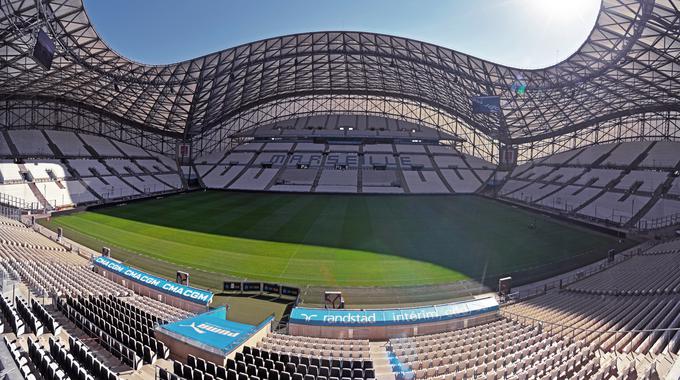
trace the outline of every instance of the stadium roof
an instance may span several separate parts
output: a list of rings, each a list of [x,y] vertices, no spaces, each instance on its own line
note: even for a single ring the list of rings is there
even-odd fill
[[[524,143],[579,130],[601,121],[639,113],[680,110],[680,21],[679,0],[604,0],[596,23],[589,37],[577,52],[561,63],[544,69],[528,70],[503,66],[435,45],[393,36],[359,32],[324,32],[284,36],[250,43],[179,63],[155,66],[133,62],[110,49],[93,28],[81,0],[3,0],[0,22],[0,100],[36,98],[76,104],[141,127],[180,137],[194,135],[218,125],[243,111],[277,100],[302,96],[335,94],[388,96],[419,102],[451,114],[485,134],[509,143]],[[30,57],[38,28],[45,30],[56,41],[57,53],[51,70],[45,71]],[[476,95],[500,95],[502,108],[501,114],[472,114],[470,98]],[[516,88],[527,85],[523,94]]]

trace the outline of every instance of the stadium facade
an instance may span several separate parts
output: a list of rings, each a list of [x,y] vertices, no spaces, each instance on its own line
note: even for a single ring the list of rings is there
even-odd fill
[[[0,125],[4,128],[47,127],[73,128],[106,135],[158,152],[175,153],[179,142],[191,144],[193,157],[241,142],[235,135],[254,126],[300,116],[334,113],[380,115],[444,130],[465,140],[457,146],[462,152],[498,163],[500,148],[517,148],[519,162],[596,143],[643,139],[678,139],[680,132],[678,116],[680,109],[678,67],[680,20],[675,2],[668,0],[604,0],[592,32],[577,52],[562,62],[544,69],[528,70],[500,65],[432,44],[391,36],[360,32],[321,32],[284,36],[250,43],[175,64],[153,66],[131,61],[109,48],[93,27],[81,0],[34,1],[2,1],[0,56]],[[31,57],[39,29],[45,31],[57,47],[51,70],[45,70]],[[470,98],[483,95],[500,95],[501,113],[473,114]]]

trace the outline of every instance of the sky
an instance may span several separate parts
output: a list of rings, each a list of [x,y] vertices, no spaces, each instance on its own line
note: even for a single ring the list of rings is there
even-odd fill
[[[601,0],[309,0],[85,0],[86,9],[97,31],[110,47],[132,60],[149,64],[167,64],[193,58],[242,44],[266,38],[295,33],[319,31],[362,31],[395,35],[435,44],[508,66],[532,69],[550,66],[569,57],[585,41],[595,22]]]

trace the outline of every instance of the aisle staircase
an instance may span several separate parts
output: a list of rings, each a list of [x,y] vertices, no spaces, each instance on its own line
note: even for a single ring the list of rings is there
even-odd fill
[[[387,350],[388,342],[369,342],[370,355],[375,371],[375,380],[395,380],[399,373],[406,375],[403,377],[408,378],[408,373],[413,373],[408,366],[402,366],[402,365],[393,353]]]

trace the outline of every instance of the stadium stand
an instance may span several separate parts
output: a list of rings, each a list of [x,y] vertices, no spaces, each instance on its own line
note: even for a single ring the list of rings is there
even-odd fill
[[[110,140],[104,137],[94,135],[86,134],[79,134],[80,138],[100,157],[121,157],[123,156],[122,152],[113,145]]]
[[[3,335],[1,378],[11,380],[118,380],[374,380],[530,380],[676,380],[680,378],[680,182],[680,141],[679,109],[680,23],[677,0],[602,0],[589,36],[567,59],[543,69],[523,69],[495,63],[429,43],[367,32],[328,31],[275,37],[167,65],[138,64],[108,48],[91,23],[82,0],[3,1],[0,90],[0,215],[0,259],[0,331]],[[189,338],[203,335],[239,336],[209,323],[187,323],[196,315],[167,300],[170,292],[190,297],[204,291],[142,273],[127,265],[149,259],[126,254],[126,265],[61,238],[52,239],[14,219],[50,216],[54,212],[157,197],[187,189],[369,194],[476,194],[549,215],[546,219],[575,219],[581,227],[615,235],[620,247],[639,244],[622,252],[572,253],[581,261],[602,260],[533,284],[497,297],[479,320],[463,304],[477,302],[487,285],[468,280],[435,286],[464,289],[471,299],[445,305],[423,305],[425,323],[370,325],[392,337],[386,343],[355,339],[364,332],[350,324],[354,315],[370,319],[370,311],[344,308],[329,320],[306,314],[309,330],[335,339],[292,335],[285,316],[274,324],[271,316],[243,339],[218,347]],[[361,230],[346,222],[342,234],[363,233],[386,249],[396,244],[379,224]],[[321,211],[304,204],[286,214],[313,222],[314,212],[350,213],[352,206]],[[170,352],[160,327],[171,322],[186,329]],[[321,294],[321,286],[298,284],[296,305]],[[288,267],[263,252],[261,261],[283,277]],[[265,218],[250,218],[246,209],[235,221],[245,232]],[[382,288],[364,287],[368,301],[387,299]],[[381,308],[383,321],[414,318]],[[194,265],[186,259],[177,268],[166,262],[157,271],[167,273]],[[426,293],[433,284],[416,284],[398,291]],[[483,262],[486,244],[474,242],[479,254],[464,259]],[[486,260],[482,283],[496,277]],[[153,282],[166,284],[155,293],[142,291]],[[541,272],[543,261],[518,271]],[[291,257],[306,249],[285,240],[291,247]],[[449,305],[456,317],[441,323]],[[423,253],[423,259],[433,266],[443,264]],[[267,274],[254,273],[247,281],[261,281]],[[206,217],[216,233],[224,225]],[[117,268],[130,275],[117,283]],[[380,269],[389,278],[391,259]],[[195,303],[203,316],[210,305]],[[410,215],[394,212],[397,222]],[[550,245],[549,253],[567,249]],[[230,241],[252,238],[235,234]],[[266,299],[262,293],[245,302]],[[455,241],[441,249],[458,249]],[[550,262],[560,266],[563,254]],[[460,277],[475,276],[461,269]]]
[[[183,378],[204,378],[208,376],[221,379],[253,379],[251,378],[278,380],[304,379],[308,380],[315,379],[319,380],[336,378],[340,378],[353,380],[374,379],[375,375],[372,362],[368,360],[327,356],[310,356],[284,350],[257,348],[244,346],[242,351],[236,353],[234,359],[227,359],[225,366],[211,362],[189,355],[186,364],[174,361],[172,373]],[[357,343],[339,342],[334,342],[328,339],[318,343],[311,338],[287,337],[277,337],[291,344],[322,346],[331,346],[335,343],[352,344],[352,348]],[[164,370],[161,374],[161,379],[170,379],[170,373]],[[367,342],[359,342],[357,348],[367,347]]]
[[[90,151],[85,146],[83,142],[74,132],[54,130],[45,130],[46,135],[57,148],[62,155],[77,157],[90,157],[91,155]]]
[[[123,152],[125,156],[132,158],[138,157],[143,158],[150,157],[149,153],[145,150],[138,146],[125,143],[120,141],[112,140],[113,143]]]
[[[567,378],[571,374],[577,374],[583,378],[594,375],[599,369],[599,365],[593,360],[595,355],[591,350],[578,343],[569,343],[531,326],[524,326],[509,320],[503,320],[453,332],[415,338],[391,339],[389,343],[392,352],[415,373],[415,378],[451,378],[455,379],[472,378],[500,379],[507,378]]]
[[[242,190],[347,193],[420,193],[425,194],[474,193],[480,190],[496,171],[496,165],[460,152],[448,145],[439,145],[441,141],[455,140],[454,136],[422,126],[418,126],[387,118],[339,115],[331,117],[305,117],[257,127],[243,135],[255,139],[227,151],[218,150],[198,157],[194,162],[202,182],[207,188],[225,188]],[[423,137],[418,143],[399,139],[413,134]],[[381,140],[369,142],[362,140],[370,135]],[[285,141],[267,142],[272,136]],[[313,143],[309,139],[312,135],[316,138]],[[333,139],[325,141],[331,135]]]
[[[111,200],[177,191],[184,188],[178,166],[174,160],[161,155],[152,156],[142,149],[122,142],[113,142],[105,137],[60,130],[32,130],[11,130],[7,133],[19,153],[13,160],[0,162],[0,194],[15,199],[14,206],[29,210],[57,209],[104,202]]]
[[[677,182],[677,166],[680,161],[680,144],[676,142],[642,142],[597,145],[559,154],[534,162],[529,162],[514,170],[498,193],[501,197],[536,207],[554,210],[570,217],[584,218],[590,221],[640,228],[660,227],[671,224],[679,212],[674,201],[677,196],[674,186]],[[661,164],[655,168],[645,167],[658,158]]]
[[[312,356],[331,357],[345,359],[368,359],[370,350],[368,340],[353,340],[333,339],[306,337],[301,337],[276,333],[270,333],[259,342],[257,347],[263,350],[281,353],[294,354]]]
[[[678,295],[680,291],[678,259],[680,244],[674,240],[642,251],[601,272],[567,285],[562,289],[503,307],[499,319],[476,326],[433,335],[390,339],[386,353],[396,376],[435,379],[480,377],[487,378],[606,378],[632,373],[645,375],[668,372],[680,346],[676,328],[680,328]],[[58,309],[49,310],[34,297],[29,304],[18,297],[13,302],[7,299],[1,300],[4,319],[13,330],[49,333],[49,351],[36,341],[28,341],[30,361],[23,364],[40,374],[42,367],[30,365],[38,358],[40,363],[48,356],[65,375],[83,372],[90,375],[105,373],[112,379],[118,374],[85,358],[89,351],[77,339],[69,337],[69,349],[56,337],[64,334],[62,323],[50,314],[56,312],[66,315],[76,328],[101,337],[101,345],[124,365],[139,370],[156,362],[160,379],[186,375],[191,371],[192,377],[238,379],[244,376],[270,379],[370,379],[378,377],[376,371],[385,374],[386,369],[373,367],[374,360],[382,360],[368,341],[301,337],[272,331],[251,346],[243,347],[234,358],[222,363],[211,363],[199,357],[189,357],[186,362],[168,362],[171,353],[154,335],[154,325],[188,318],[192,314],[147,297],[134,295],[126,288],[104,279],[84,266],[85,259],[10,219],[2,219],[0,225],[0,265],[5,273],[14,273],[37,295],[59,295]],[[557,326],[568,326],[568,330],[558,330]]]
[[[50,148],[47,140],[40,130],[9,130],[8,134],[14,146],[16,147],[19,154],[29,156],[53,156],[54,152]]]
[[[20,370],[22,375],[25,380],[34,380],[38,379],[38,372],[34,365],[29,361],[29,357],[27,353],[23,350],[16,340],[10,341],[5,335],[4,337],[5,345],[9,350],[16,365]]]

